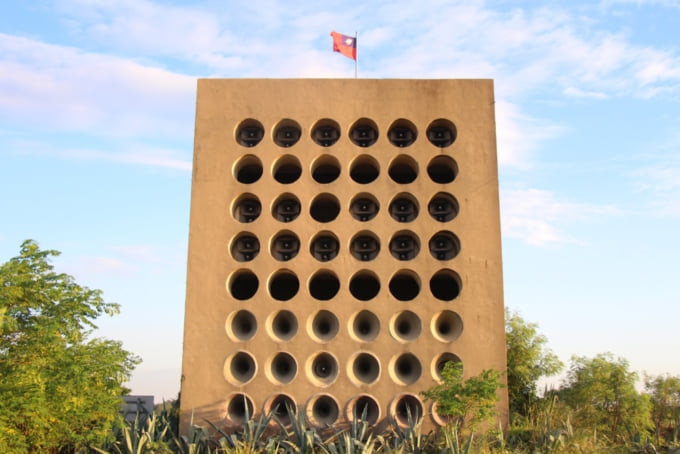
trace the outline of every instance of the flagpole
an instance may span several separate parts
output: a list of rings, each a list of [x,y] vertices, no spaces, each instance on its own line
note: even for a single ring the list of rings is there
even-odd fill
[[[356,54],[355,63],[355,79],[359,78],[358,77],[358,31],[355,31],[355,50]]]

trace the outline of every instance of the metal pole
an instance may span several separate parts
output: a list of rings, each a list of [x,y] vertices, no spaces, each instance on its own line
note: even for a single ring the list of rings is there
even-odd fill
[[[356,55],[355,62],[355,79],[359,78],[358,77],[358,33],[359,32],[355,31],[355,43],[354,41],[355,47],[355,51]]]

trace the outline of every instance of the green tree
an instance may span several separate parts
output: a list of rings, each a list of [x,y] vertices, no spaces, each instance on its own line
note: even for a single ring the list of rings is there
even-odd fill
[[[104,301],[99,290],[92,290],[77,284],[71,276],[54,272],[50,259],[60,253],[50,250],[42,251],[34,241],[27,241],[22,244],[20,255],[0,265],[0,313],[3,317],[0,327],[0,442],[4,452],[72,452],[88,446],[101,444],[112,436],[112,426],[118,422],[122,396],[127,390],[123,387],[139,359],[123,349],[119,342],[90,337],[96,318],[102,315],[115,315],[119,306]]]
[[[612,353],[604,353],[592,358],[574,356],[564,386],[558,391],[561,398],[574,410],[576,426],[594,428],[600,433],[607,434],[615,440],[625,433],[642,433],[650,427],[650,403],[648,397],[640,394],[635,387],[638,377],[637,373],[630,371],[628,362],[622,358],[614,359]]]
[[[539,333],[537,324],[527,322],[515,312],[511,312],[506,309],[505,318],[507,357],[507,382],[509,398],[511,420],[521,417],[532,417],[538,397],[537,382],[543,377],[554,375],[560,372],[564,366],[557,356],[547,347],[547,338]]]
[[[452,422],[460,428],[468,425],[472,430],[480,423],[485,421],[494,415],[495,405],[498,400],[498,391],[502,385],[500,381],[500,372],[493,370],[483,370],[479,375],[463,380],[463,366],[460,362],[448,361],[441,372],[442,382],[421,393],[426,399],[436,403],[438,413],[443,416],[450,417]]]
[[[652,405],[651,416],[656,431],[657,443],[659,443],[661,438],[671,439],[680,432],[680,376],[676,376],[664,375],[666,376],[645,377],[645,389],[650,397]]]

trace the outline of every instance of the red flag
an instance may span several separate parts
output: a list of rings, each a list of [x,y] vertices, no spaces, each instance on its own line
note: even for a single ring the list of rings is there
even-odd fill
[[[354,60],[357,60],[356,38],[338,33],[334,31],[330,33],[333,39],[333,51],[338,52],[345,56]]]

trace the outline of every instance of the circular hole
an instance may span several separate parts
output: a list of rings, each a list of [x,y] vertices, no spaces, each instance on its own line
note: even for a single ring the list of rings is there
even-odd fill
[[[263,172],[262,164],[259,158],[253,155],[245,155],[236,164],[234,170],[234,174],[237,181],[244,184],[250,184],[259,180]]]
[[[309,285],[309,290],[312,297],[318,300],[325,301],[332,299],[338,292],[340,287],[340,284],[339,280],[335,274],[327,270],[322,270],[317,272],[311,277]]]
[[[253,260],[258,255],[260,248],[260,243],[256,236],[250,233],[242,232],[236,236],[232,242],[230,250],[232,257],[239,262],[245,262]]]
[[[449,352],[444,352],[435,358],[432,363],[431,368],[431,372],[433,377],[436,381],[441,382],[442,380],[442,372],[445,366],[449,362],[453,362],[462,365],[462,361],[458,356],[453,353]]]
[[[380,250],[380,243],[378,238],[373,233],[367,232],[362,232],[351,240],[350,249],[352,256],[361,261],[370,261],[376,258]]]
[[[380,373],[380,367],[378,359],[373,355],[365,351],[354,356],[353,360],[351,362],[350,378],[357,384],[371,384],[378,380]]]
[[[394,421],[401,427],[407,427],[412,426],[412,423],[420,420],[423,414],[423,406],[419,399],[415,395],[405,394],[396,398],[391,406],[391,415]]]
[[[420,362],[414,354],[410,353],[406,353],[399,355],[394,361],[393,359],[392,370],[393,380],[397,383],[403,385],[412,385],[418,381],[422,374],[422,367]]]
[[[453,417],[449,415],[443,415],[439,409],[438,402],[434,401],[431,406],[431,415],[434,422],[439,426],[446,426],[450,424],[454,421]]]
[[[413,232],[401,232],[394,235],[390,241],[389,246],[391,254],[393,257],[401,261],[406,261],[414,259],[420,251],[420,243],[418,238]]]
[[[261,123],[254,119],[248,119],[241,122],[236,129],[236,142],[245,147],[253,147],[259,143],[264,137],[264,129]]]
[[[226,379],[234,385],[241,385],[250,381],[255,375],[257,367],[254,358],[248,353],[244,351],[238,351],[228,357],[226,361],[224,373]]]
[[[362,222],[368,221],[374,218],[379,211],[380,206],[378,201],[371,194],[359,194],[350,202],[350,212],[353,218]]]
[[[283,119],[274,127],[274,142],[281,147],[289,147],[297,143],[301,136],[301,129],[298,123],[290,119]]]
[[[284,342],[289,341],[297,334],[298,328],[298,322],[296,316],[291,311],[285,310],[281,310],[274,314],[274,315],[271,319],[271,332],[272,336],[275,340]]]
[[[327,352],[321,352],[312,356],[308,361],[308,379],[318,386],[326,386],[331,384],[336,380],[338,373],[338,363],[336,358],[331,354]]]
[[[276,181],[282,184],[291,184],[298,180],[301,175],[302,171],[299,159],[291,155],[286,155],[278,158],[273,167],[273,176]]]
[[[339,249],[339,241],[335,235],[329,232],[322,232],[313,238],[310,249],[310,253],[318,260],[324,262],[331,260],[337,256]]]
[[[390,281],[389,286],[390,292],[398,301],[409,301],[414,299],[419,294],[420,288],[420,282],[414,272],[404,270],[396,273]]]
[[[252,222],[258,218],[261,212],[261,204],[258,198],[252,194],[243,194],[237,199],[233,205],[232,216],[238,221],[244,223],[248,223]]]
[[[389,175],[393,181],[399,184],[405,184],[412,183],[418,177],[418,164],[412,157],[404,155],[400,155],[393,160],[390,164],[388,172]]]
[[[227,333],[232,340],[243,342],[250,340],[256,334],[257,328],[257,321],[254,315],[250,312],[246,310],[241,310],[231,313],[227,320]]]
[[[431,329],[432,329],[432,333],[435,338],[443,342],[452,342],[459,338],[463,331],[463,322],[461,318],[457,313],[448,310],[444,310],[433,317]]]
[[[456,140],[457,134],[457,130],[454,124],[450,121],[446,119],[436,119],[427,127],[427,138],[433,145],[439,148],[444,148],[450,146]]]
[[[350,140],[356,145],[362,147],[367,147],[372,145],[378,140],[378,129],[375,122],[367,118],[361,118],[352,125],[349,132]]]
[[[324,155],[316,159],[312,165],[312,176],[315,181],[322,184],[327,184],[333,182],[339,177],[341,170],[340,162],[334,156]]]
[[[248,270],[239,270],[234,273],[228,281],[228,286],[230,294],[237,300],[246,300],[255,295],[259,285],[259,281],[256,275],[252,272]]]
[[[350,166],[350,176],[353,181],[360,184],[367,184],[373,182],[379,175],[379,165],[376,159],[368,155],[361,155],[352,162]]]
[[[335,338],[339,330],[339,322],[337,317],[331,312],[327,310],[319,310],[314,316],[310,318],[311,322],[309,326],[311,332],[310,336],[319,342],[328,342]]]
[[[273,239],[270,246],[271,254],[277,261],[287,261],[297,256],[300,246],[300,242],[297,236],[291,232],[279,232]]]
[[[393,315],[390,326],[390,330],[393,337],[398,340],[404,342],[411,342],[416,340],[421,334],[422,324],[420,319],[413,311],[403,311]]]
[[[377,337],[380,331],[380,322],[377,316],[373,313],[367,310],[362,310],[354,316],[351,322],[351,334],[360,341],[365,342],[371,342]]]
[[[296,295],[299,289],[299,280],[293,272],[288,270],[283,270],[275,273],[271,278],[269,284],[269,291],[271,296],[275,299],[281,301],[288,301]]]
[[[293,356],[285,352],[279,352],[272,358],[270,366],[270,372],[272,380],[275,384],[288,384],[294,379],[297,374],[297,364]]]
[[[380,283],[378,277],[373,273],[366,270],[362,270],[353,275],[350,281],[350,293],[357,299],[361,301],[368,301],[374,298],[380,292]]]
[[[432,236],[429,242],[429,249],[432,256],[433,257],[438,260],[450,260],[457,256],[460,250],[460,242],[456,235],[451,232],[445,231],[441,231]]]
[[[456,162],[451,157],[440,155],[432,159],[429,163],[427,168],[427,172],[432,181],[436,183],[443,184],[450,183],[454,181],[458,173],[458,167]]]
[[[310,422],[317,427],[324,427],[333,425],[337,421],[340,412],[338,403],[331,395],[321,394],[313,397],[307,405],[308,410],[307,412]]]
[[[253,416],[254,406],[252,400],[245,394],[239,393],[234,394],[228,399],[226,413],[226,419],[235,425],[240,425],[244,423]]]
[[[291,424],[291,417],[294,418],[297,413],[297,406],[294,400],[290,396],[283,394],[278,394],[269,398],[265,404],[263,410],[266,415],[272,415],[278,419],[284,426]]]
[[[290,222],[296,219],[300,215],[301,207],[299,199],[294,195],[286,193],[278,197],[275,201],[272,207],[272,214],[274,218],[282,222]]]
[[[411,121],[404,119],[398,119],[389,127],[388,136],[390,143],[397,147],[407,147],[414,143],[417,137],[417,129]]]
[[[419,208],[417,200],[412,196],[408,194],[399,194],[390,202],[389,211],[392,218],[399,222],[411,222],[418,216]]]
[[[380,407],[376,399],[371,396],[363,394],[355,397],[348,402],[346,414],[348,421],[365,421],[370,425],[375,425],[380,418]]]
[[[428,210],[431,216],[436,220],[440,222],[446,222],[451,220],[457,216],[459,209],[458,203],[452,195],[445,193],[439,193],[432,198],[428,204]]]
[[[310,211],[311,217],[318,222],[325,223],[333,221],[338,215],[340,211],[340,205],[338,200],[333,194],[324,193],[315,197],[311,204]]]
[[[339,140],[341,133],[338,123],[330,119],[321,119],[312,127],[311,134],[312,140],[317,144],[324,147],[328,147],[333,145]]]
[[[436,273],[433,276],[430,280],[430,289],[432,293],[437,299],[445,301],[450,301],[456,298],[460,294],[461,288],[461,280],[457,273],[451,270],[441,270]]]

